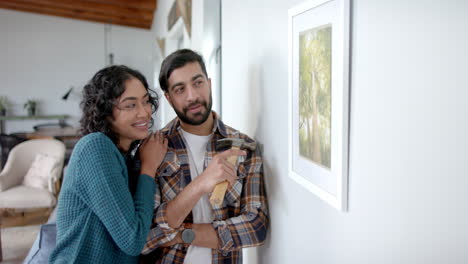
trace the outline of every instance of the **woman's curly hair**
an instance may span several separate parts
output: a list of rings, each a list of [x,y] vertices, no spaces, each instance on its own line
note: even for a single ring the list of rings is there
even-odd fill
[[[113,118],[113,109],[118,98],[122,95],[125,90],[125,82],[132,78],[138,79],[144,86],[149,93],[149,99],[152,105],[152,114],[158,109],[159,103],[157,94],[149,88],[146,78],[138,71],[123,65],[116,65],[107,67],[98,71],[88,83],[83,87],[83,98],[80,104],[83,114],[80,121],[81,127],[81,134],[86,135],[95,132],[101,132],[105,134],[118,146],[118,135],[113,131],[108,117]],[[153,118],[150,122],[153,123]]]

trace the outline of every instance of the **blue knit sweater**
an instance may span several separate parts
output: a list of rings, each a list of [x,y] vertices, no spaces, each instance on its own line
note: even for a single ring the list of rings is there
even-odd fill
[[[49,259],[50,263],[136,263],[139,255],[146,241],[153,215],[155,182],[152,178],[146,175],[139,175],[137,190],[132,198],[128,185],[128,175],[124,157],[110,139],[102,133],[92,133],[82,138],[75,147],[67,169],[58,202],[57,217],[57,244]]]

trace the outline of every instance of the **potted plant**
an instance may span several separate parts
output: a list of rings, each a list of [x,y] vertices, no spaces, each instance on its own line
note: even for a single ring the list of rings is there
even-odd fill
[[[7,97],[5,96],[0,96],[0,116],[5,116],[6,114],[7,109],[10,105],[10,102],[9,102]]]
[[[24,109],[27,109],[29,117],[30,116],[35,116],[36,114],[37,101],[33,100],[28,100],[24,105]]]

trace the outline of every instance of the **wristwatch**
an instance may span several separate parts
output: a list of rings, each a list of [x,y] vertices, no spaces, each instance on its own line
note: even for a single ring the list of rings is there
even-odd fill
[[[183,230],[181,235],[182,237],[182,241],[187,244],[191,244],[195,238],[195,233],[192,228],[192,224],[190,223],[184,223],[184,230]]]

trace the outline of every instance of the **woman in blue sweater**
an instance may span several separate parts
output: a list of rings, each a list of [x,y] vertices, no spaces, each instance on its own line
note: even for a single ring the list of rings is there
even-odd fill
[[[153,215],[155,186],[154,176],[167,150],[167,140],[159,133],[147,134],[152,121],[151,115],[158,109],[158,98],[152,96],[146,80],[142,74],[125,66],[111,66],[98,71],[84,88],[81,105],[83,112],[81,123],[83,136],[75,147],[65,174],[57,208],[57,244],[50,257],[50,263],[137,263],[139,255],[146,241]],[[135,175],[136,187],[133,194],[129,187],[130,180],[125,158],[137,140],[143,140],[139,149],[141,168],[139,175]]]

